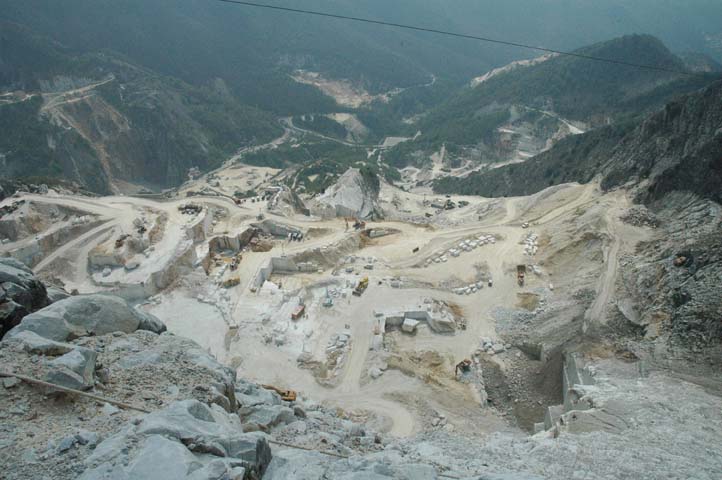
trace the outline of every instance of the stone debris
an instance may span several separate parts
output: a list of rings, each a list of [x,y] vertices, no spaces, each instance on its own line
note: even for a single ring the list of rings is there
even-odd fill
[[[628,209],[626,213],[619,218],[624,222],[634,226],[650,228],[658,228],[660,225],[660,221],[658,217],[647,209],[644,205],[634,205]]]

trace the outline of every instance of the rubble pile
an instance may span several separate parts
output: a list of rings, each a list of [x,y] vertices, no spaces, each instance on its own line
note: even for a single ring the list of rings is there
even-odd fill
[[[634,205],[623,215],[619,218],[624,222],[634,226],[652,228],[658,228],[660,225],[660,221],[658,217],[647,209],[644,205]]]
[[[482,352],[491,355],[504,353],[506,351],[512,348],[512,344],[505,344],[499,341],[494,341],[488,337],[482,337],[480,340],[480,348],[476,351],[480,353]]]
[[[19,200],[11,203],[7,205],[0,206],[0,218],[6,215],[9,215],[13,213],[18,210],[21,206],[25,204],[25,200]]]

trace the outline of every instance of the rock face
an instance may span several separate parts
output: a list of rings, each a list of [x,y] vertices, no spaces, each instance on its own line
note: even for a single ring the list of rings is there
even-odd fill
[[[588,183],[599,174],[603,176],[602,187],[608,189],[632,182],[648,181],[637,197],[645,203],[656,202],[669,192],[678,191],[692,192],[719,203],[722,199],[722,167],[718,153],[722,147],[722,115],[719,106],[722,101],[722,82],[717,82],[702,90],[682,97],[668,104],[639,123],[630,125],[623,123],[600,128],[561,141],[547,151],[522,163],[505,166],[485,172],[474,173],[464,178],[447,178],[437,181],[433,188],[439,193],[456,193],[498,197],[534,194],[550,186],[570,182]]]
[[[306,216],[310,215],[310,211],[306,206],[301,198],[292,190],[286,186],[282,186],[280,190],[269,199],[268,208],[269,210],[285,216],[291,216],[295,214],[301,214]]]
[[[673,340],[694,348],[718,345],[722,342],[722,324],[719,319],[722,308],[722,298],[719,294],[719,280],[722,275],[722,207],[715,203],[689,194],[678,193],[665,195],[663,206],[655,211],[660,222],[657,238],[646,244],[632,256],[622,259],[621,280],[617,296],[636,308],[618,308],[626,323],[650,339],[671,335]]]
[[[611,159],[602,186],[607,189],[632,181],[649,180],[648,185],[640,193],[639,198],[647,203],[658,200],[668,193],[674,191],[692,192],[718,203],[722,203],[722,157],[718,154],[722,148],[722,98],[722,82],[718,82],[702,91],[680,98],[649,117],[619,143]]]
[[[120,298],[106,295],[94,294],[66,298],[23,318],[20,324],[12,329],[7,335],[11,337],[25,331],[33,332],[47,339],[61,342],[90,335],[103,335],[117,331],[131,333],[139,329],[152,331],[159,334],[165,331],[165,325],[155,317],[131,307],[127,302]]]
[[[40,281],[36,279],[31,270],[23,264],[12,258],[0,258],[0,339],[4,336],[9,330],[18,325],[26,315],[50,304],[45,286]]]
[[[314,213],[318,213],[329,216],[356,217],[364,219],[382,217],[382,212],[378,204],[380,185],[378,177],[373,172],[351,168],[342,175],[333,186],[329,187],[324,194],[317,198],[317,207]]]

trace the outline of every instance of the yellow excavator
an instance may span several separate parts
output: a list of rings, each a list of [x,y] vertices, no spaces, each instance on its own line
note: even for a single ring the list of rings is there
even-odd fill
[[[368,277],[364,277],[358,284],[356,288],[353,291],[353,295],[358,296],[360,297],[364,292],[367,288],[369,284],[369,279]]]

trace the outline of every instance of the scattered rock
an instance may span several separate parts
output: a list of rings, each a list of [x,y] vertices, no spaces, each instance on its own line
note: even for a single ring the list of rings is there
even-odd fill
[[[97,356],[96,352],[82,347],[76,347],[75,349],[49,362],[50,370],[44,378],[47,382],[70,388],[81,390],[88,390],[94,386],[94,377],[95,363]]]

